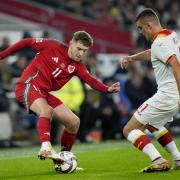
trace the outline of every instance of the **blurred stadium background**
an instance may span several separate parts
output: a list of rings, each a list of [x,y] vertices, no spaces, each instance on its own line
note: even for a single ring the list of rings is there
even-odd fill
[[[91,89],[87,86],[82,84],[77,78],[73,78],[60,92],[52,92],[56,96],[62,99],[66,105],[70,107],[81,119],[81,125],[77,140],[80,142],[96,142],[108,140],[123,140],[122,129],[136,108],[156,91],[156,85],[152,68],[150,63],[134,63],[127,71],[120,68],[120,64],[121,58],[125,55],[141,51],[150,47],[150,43],[142,37],[138,35],[134,22],[134,18],[139,11],[145,7],[151,7],[159,13],[162,22],[164,26],[175,30],[180,34],[180,4],[178,0],[149,0],[145,1],[141,0],[101,0],[97,1],[85,0],[0,0],[0,49],[1,51],[22,38],[33,37],[55,38],[66,43],[70,40],[73,32],[79,30],[87,30],[93,37],[95,42],[93,46],[85,59],[85,63],[91,73],[107,84],[117,81],[121,82],[121,92],[114,95],[100,93]],[[0,62],[0,147],[29,146],[38,144],[36,128],[36,117],[32,115],[27,115],[25,111],[16,101],[14,95],[14,86],[21,73],[34,56],[34,53],[29,49],[24,49],[23,51]],[[57,134],[61,131],[62,127],[53,122],[52,139],[53,144],[58,144],[58,138]],[[176,121],[167,125],[170,131],[175,135],[180,135],[180,122]],[[178,113],[174,119],[180,120],[180,114]]]

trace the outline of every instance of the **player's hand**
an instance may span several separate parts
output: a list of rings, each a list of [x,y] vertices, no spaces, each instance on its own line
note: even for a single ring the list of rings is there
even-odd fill
[[[120,84],[121,83],[117,82],[115,83],[110,86],[109,87],[107,91],[110,93],[113,93],[121,91],[120,90]]]
[[[132,57],[131,56],[127,56],[123,58],[121,62],[121,68],[123,69],[127,69],[127,68],[132,60]]]

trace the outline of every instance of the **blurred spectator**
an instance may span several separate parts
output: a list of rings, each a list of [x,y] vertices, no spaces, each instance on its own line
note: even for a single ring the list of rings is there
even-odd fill
[[[18,56],[16,61],[11,64],[10,66],[10,70],[12,77],[12,78],[16,78],[20,77],[20,76],[25,68],[26,68],[27,64],[27,60],[26,57],[22,56]]]
[[[7,112],[8,111],[10,106],[8,98],[7,99],[6,95],[2,89],[0,89],[0,112]]]
[[[146,84],[146,83],[143,78],[144,78],[142,74],[141,74],[136,73],[132,74],[130,79],[125,83],[125,91],[127,96],[131,102],[132,106],[132,109],[137,109],[144,101],[148,99],[148,95],[146,93],[144,84]]]
[[[97,19],[102,16],[102,7],[101,9],[102,3],[101,3],[97,1],[85,0],[83,1],[82,2],[82,15],[83,15],[88,18],[93,19]]]
[[[151,46],[151,42],[144,38],[144,36],[142,36],[141,34],[137,36],[139,37],[137,38],[136,43],[138,46],[138,48],[145,49],[149,49]]]
[[[117,106],[114,100],[114,94],[109,94],[101,93],[100,98],[99,114],[99,118],[101,119],[102,140],[116,139],[116,134],[119,133],[119,127],[118,123],[120,116],[120,111],[119,111]],[[104,80],[104,83],[108,85],[111,85],[116,82],[113,78],[108,78]]]
[[[60,6],[62,0],[52,0],[54,1],[50,0],[35,0],[36,2],[43,3],[45,4],[53,7],[56,8]]]
[[[81,106],[80,115],[81,123],[80,128],[78,134],[78,138],[81,142],[85,142],[89,139],[87,137],[89,133],[91,133],[95,126],[98,118],[98,110],[100,97],[100,93],[97,91],[92,90],[90,87],[85,85],[84,87],[85,91],[85,99],[82,105]],[[86,66],[89,72],[96,77],[100,77],[100,73],[97,67],[97,63],[96,54],[97,53],[91,52],[86,59],[85,64],[86,62]]]
[[[9,47],[10,45],[10,40],[8,36],[4,36],[2,39],[2,41],[0,47],[0,51],[1,51]]]
[[[119,62],[119,67],[118,65],[117,69],[114,74],[115,79],[120,80],[125,80],[129,78],[129,74],[127,70],[128,69],[123,69],[122,70],[121,65]]]
[[[83,14],[81,13],[82,9],[81,7],[82,5],[82,0],[75,0],[77,1],[71,0],[63,0],[61,3],[61,4],[63,7],[63,9],[69,12],[79,14]]]
[[[146,93],[146,94],[148,97],[149,98],[153,96],[157,90],[157,86],[155,78],[154,71],[152,68],[152,66],[151,62],[145,62],[145,63],[142,67],[144,70],[143,80],[144,82],[144,89]]]
[[[20,56],[24,56],[27,60],[28,62],[32,60],[34,58],[35,54],[32,49],[27,47],[28,48],[23,48],[20,53]],[[27,38],[31,38],[32,36],[30,32],[28,31],[24,31],[22,38],[22,39]]]
[[[92,52],[88,55],[88,56],[85,62],[87,68],[89,72],[93,75],[97,77],[100,77],[100,73],[97,66],[97,62],[96,53]]]
[[[0,64],[0,89],[1,89],[5,90],[4,89],[8,88],[9,85],[11,81],[11,76],[9,66],[7,60],[3,60],[5,61],[1,61]],[[3,36],[2,39],[0,46],[0,51],[1,51],[9,47],[10,43],[10,40],[8,36]]]
[[[80,141],[81,142],[87,142],[88,140],[87,138],[89,133],[95,128],[95,125],[97,121],[98,117],[98,109],[96,105],[95,105],[98,100],[99,97],[95,97],[93,93],[93,95],[91,94],[92,92],[93,91],[89,90],[88,91],[86,94],[85,100],[81,106],[79,117],[80,117],[81,121],[80,127],[78,133],[78,137],[77,137]],[[95,102],[94,100],[95,98]]]
[[[8,91],[12,88],[10,88],[11,84],[11,78],[12,80],[10,68],[7,60],[3,60],[5,61],[1,61],[0,64],[0,85],[1,83],[0,88],[1,89],[4,91]]]
[[[44,29],[42,36],[42,38],[49,38],[50,36],[50,35],[49,31],[45,30]]]
[[[60,0],[62,1],[54,0],[55,1],[47,0],[34,0],[34,1],[48,5],[49,5],[55,8],[60,8],[61,10],[69,12],[79,16],[84,16],[85,18],[89,18],[95,21],[98,21],[98,23],[109,24],[112,26],[120,27],[120,28],[124,29],[133,27],[134,22],[137,12],[141,11],[144,8],[152,8],[158,12],[162,21],[165,24],[169,25],[169,27],[175,28],[180,27],[180,21],[178,17],[180,16],[179,9],[180,9],[179,2],[176,0],[170,0],[172,1],[166,0],[158,0],[154,1],[150,0],[143,1],[145,0],[111,0],[107,1],[101,0],[97,1],[87,0],[75,0],[77,1],[69,0]]]
[[[179,2],[174,1],[174,2],[171,3],[169,7],[168,14],[166,22],[167,27],[171,29],[175,29],[180,28],[180,19],[179,21],[180,15],[180,9]]]
[[[118,93],[116,93],[115,98],[115,102],[118,109],[121,115],[119,118],[118,124],[119,126],[119,133],[121,133],[121,137],[123,137],[123,133],[122,131],[124,126],[125,126],[132,114],[132,104],[128,97],[127,97],[125,89],[125,85],[127,80],[120,80],[121,87],[121,91]]]

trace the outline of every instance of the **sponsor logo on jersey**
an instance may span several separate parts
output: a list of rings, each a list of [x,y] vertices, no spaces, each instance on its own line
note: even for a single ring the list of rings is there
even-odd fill
[[[61,63],[60,66],[61,69],[64,69],[65,68],[65,64],[63,63]]]
[[[74,72],[75,68],[75,66],[69,65],[68,66],[68,72],[70,73]]]

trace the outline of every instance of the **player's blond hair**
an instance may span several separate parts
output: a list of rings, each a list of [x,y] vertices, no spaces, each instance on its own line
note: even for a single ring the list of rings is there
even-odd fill
[[[84,46],[88,47],[92,46],[93,42],[93,39],[90,34],[85,31],[76,31],[73,36],[73,40],[77,41],[81,41]]]

